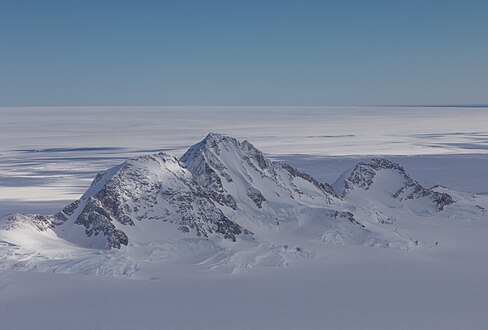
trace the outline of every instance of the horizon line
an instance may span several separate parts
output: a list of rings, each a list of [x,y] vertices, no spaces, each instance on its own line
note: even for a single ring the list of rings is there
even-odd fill
[[[150,108],[163,107],[173,107],[177,108],[190,107],[196,107],[207,108],[212,107],[225,108],[223,107],[234,108],[244,107],[248,108],[285,107],[330,107],[400,107],[411,108],[415,107],[432,108],[488,108],[488,103],[485,104],[481,103],[471,104],[467,104],[374,104],[370,105],[364,104],[338,105],[19,105],[15,106],[11,105],[0,105],[0,108],[95,108],[140,107]]]

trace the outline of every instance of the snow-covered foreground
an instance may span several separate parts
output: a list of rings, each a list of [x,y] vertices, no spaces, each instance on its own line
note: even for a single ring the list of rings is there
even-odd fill
[[[231,275],[193,271],[189,269],[166,269],[160,280],[124,280],[114,278],[38,273],[0,273],[0,313],[3,329],[117,329],[121,330],[144,329],[382,329],[485,329],[488,322],[486,307],[488,303],[488,288],[486,284],[486,245],[475,247],[469,244],[427,255],[380,249],[332,249],[316,263],[305,263],[299,267],[259,269],[255,272]],[[472,230],[460,230],[460,235],[478,241],[484,240],[487,231],[478,234],[474,227]],[[457,249],[466,249],[460,254]]]
[[[183,235],[167,223],[138,225],[131,229],[121,226],[133,244],[108,251],[94,247],[106,241],[77,241],[78,231],[62,232],[64,225],[53,231],[40,232],[28,226],[20,230],[2,232],[0,238],[0,328],[13,329],[196,329],[329,329],[484,329],[487,323],[488,287],[485,282],[488,271],[488,216],[487,135],[488,109],[420,108],[204,109],[200,108],[168,109],[148,108],[135,115],[128,109],[1,109],[0,136],[0,218],[11,212],[53,214],[82,195],[97,172],[118,164],[130,157],[164,151],[180,156],[191,145],[213,130],[246,138],[273,158],[285,161],[310,174],[320,182],[334,183],[340,174],[373,155],[382,155],[404,166],[409,175],[426,188],[440,183],[445,186],[429,191],[407,185],[403,189],[401,172],[386,170],[373,163],[365,167],[357,187],[365,183],[372,168],[378,168],[373,185],[365,190],[354,188],[341,199],[325,195],[305,182],[291,181],[291,186],[280,179],[276,188],[254,176],[247,167],[221,173],[223,179],[230,174],[235,185],[224,185],[224,191],[236,196],[237,208],[218,206],[228,218],[254,233],[253,240],[238,237],[236,242]],[[323,217],[321,197],[329,208],[352,212],[365,228],[352,223],[333,220],[326,211],[327,225],[314,219]],[[247,220],[258,217],[265,221],[284,216],[283,207],[291,207],[295,204],[305,210],[296,214],[297,224],[287,215],[278,226],[273,223],[262,228]],[[291,199],[273,199],[272,194],[298,184],[298,194]],[[438,211],[432,203],[442,193],[449,194],[456,202]],[[251,182],[266,198],[260,202],[254,189],[233,190],[235,186],[246,187]],[[418,198],[407,198],[410,189],[417,189]],[[247,194],[255,204],[240,204]],[[247,183],[237,175],[240,170],[251,180]],[[339,190],[345,188],[340,179],[334,186]],[[401,187],[398,199],[389,197]]]

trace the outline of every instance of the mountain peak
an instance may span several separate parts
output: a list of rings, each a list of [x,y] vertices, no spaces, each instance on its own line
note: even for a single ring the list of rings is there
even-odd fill
[[[221,141],[225,138],[227,139],[231,139],[235,140],[234,138],[230,137],[224,135],[219,133],[209,132],[205,138],[204,137],[203,141],[208,142],[213,142],[217,143]]]
[[[196,144],[207,148],[213,148],[222,143],[233,145],[237,147],[239,147],[240,143],[236,138],[218,133],[209,132],[205,138],[199,143]]]
[[[250,220],[249,218],[259,219],[268,224],[275,224],[281,222],[293,221],[292,211],[311,205],[318,208],[330,205],[332,198],[338,198],[328,186],[319,183],[311,176],[301,172],[289,165],[266,159],[263,153],[246,140],[242,142],[232,137],[213,133],[209,133],[205,139],[190,148],[179,160],[191,171],[195,179],[215,203],[222,206],[229,217],[235,216],[236,212],[238,218]],[[280,215],[275,213],[278,208],[283,210]],[[245,227],[253,226],[248,223],[240,223]],[[252,218],[248,216],[254,214]]]
[[[349,172],[341,176],[341,182],[336,182],[333,186],[342,187],[342,196],[362,194],[361,191],[372,190],[376,191],[367,194],[368,198],[372,196],[379,196],[378,193],[403,201],[408,201],[417,200],[425,198],[430,199],[436,211],[441,211],[447,205],[455,202],[449,194],[437,192],[432,189],[424,188],[406,172],[404,168],[398,164],[385,159],[375,158],[365,162],[360,162]]]
[[[227,151],[234,150],[241,156],[256,159],[262,168],[266,167],[263,153],[246,140],[242,141],[242,142],[233,137],[217,133],[210,132],[203,140],[189,148],[188,151],[179,159],[184,163],[190,163],[193,158],[196,158],[200,155],[204,154],[208,156],[209,153],[214,153],[215,156],[220,157],[222,148]]]

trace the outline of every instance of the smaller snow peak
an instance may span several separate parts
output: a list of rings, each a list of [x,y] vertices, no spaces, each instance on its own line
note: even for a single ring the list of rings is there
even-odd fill
[[[356,165],[344,182],[343,196],[348,195],[352,190],[359,189],[364,191],[368,191],[374,186],[376,191],[380,190],[384,193],[400,201],[416,200],[424,198],[430,199],[433,206],[436,211],[441,211],[447,206],[455,202],[449,194],[437,192],[435,190],[422,187],[419,183],[408,175],[403,167],[386,159],[373,159],[368,162],[363,162]]]
[[[356,187],[363,188],[361,189],[367,190],[372,186],[374,177],[377,175],[378,171],[386,170],[390,170],[398,173],[403,176],[405,180],[409,181],[413,181],[406,173],[403,167],[386,159],[374,158],[367,162],[361,162],[356,165],[350,174],[347,178],[344,185],[344,193]]]

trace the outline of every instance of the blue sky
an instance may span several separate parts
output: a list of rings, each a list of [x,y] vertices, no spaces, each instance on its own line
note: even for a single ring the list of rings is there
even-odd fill
[[[488,1],[463,0],[383,1],[297,1],[246,1],[178,0],[170,1],[0,0],[0,106],[85,105],[374,105],[405,104],[488,104]]]

